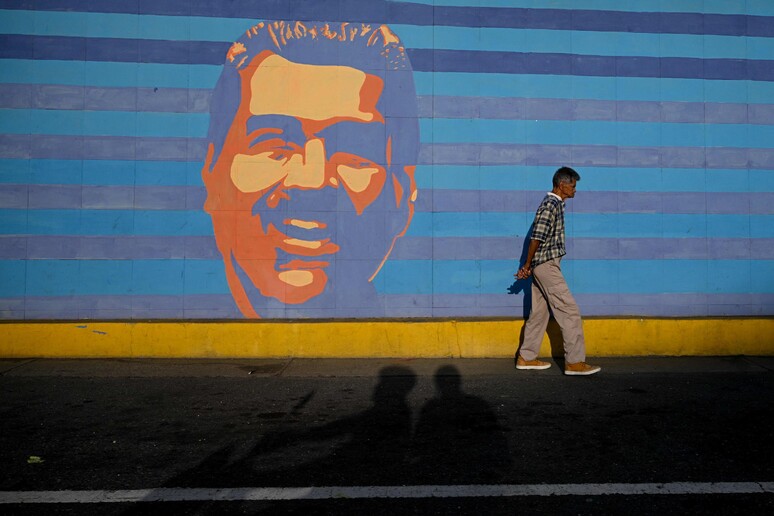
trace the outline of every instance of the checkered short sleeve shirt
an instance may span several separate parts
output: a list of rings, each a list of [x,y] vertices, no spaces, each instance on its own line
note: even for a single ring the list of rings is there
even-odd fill
[[[537,210],[533,225],[531,239],[538,240],[542,242],[535,254],[531,264],[533,268],[538,265],[566,255],[565,243],[564,202],[557,196],[547,193]]]

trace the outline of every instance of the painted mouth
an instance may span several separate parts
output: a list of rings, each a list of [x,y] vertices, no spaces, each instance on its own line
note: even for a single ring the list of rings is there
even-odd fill
[[[308,240],[293,238],[283,238],[280,248],[288,254],[299,256],[306,256],[313,257],[337,253],[340,249],[339,246],[331,242],[330,239],[316,240]]]
[[[326,261],[314,261],[296,260],[292,260],[285,264],[279,265],[279,270],[304,270],[324,268],[330,265],[330,263]]]
[[[269,229],[279,249],[293,258],[286,263],[279,266],[279,269],[288,270],[314,269],[328,266],[330,262],[318,260],[304,260],[303,258],[314,258],[337,253],[341,249],[338,245],[332,242],[330,238],[317,239],[313,238],[299,238],[297,234],[291,237],[272,225]],[[315,230],[327,228],[327,224],[317,221],[311,221],[295,219],[284,219],[283,224],[303,230],[302,232],[311,236],[315,235]]]

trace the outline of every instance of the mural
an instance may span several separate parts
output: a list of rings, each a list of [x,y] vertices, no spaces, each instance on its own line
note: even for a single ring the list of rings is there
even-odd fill
[[[353,318],[368,317],[522,317],[525,308],[524,285],[512,283],[535,210],[558,166],[574,167],[584,177],[567,211],[567,279],[584,316],[755,316],[774,315],[774,3],[764,0],[742,2],[607,0],[395,0],[281,2],[256,0],[120,2],[100,0],[7,0],[0,5],[0,318],[7,320],[95,319],[102,320]]]
[[[202,176],[208,192],[205,208],[212,218],[218,248],[223,256],[229,287],[242,314],[257,318],[262,310],[280,304],[311,304],[315,314],[330,314],[332,308],[375,308],[373,315],[384,314],[372,283],[399,238],[407,232],[417,195],[414,176],[419,147],[416,96],[408,57],[397,36],[385,25],[283,21],[262,22],[250,28],[228,51],[226,65],[212,97],[208,151]]]

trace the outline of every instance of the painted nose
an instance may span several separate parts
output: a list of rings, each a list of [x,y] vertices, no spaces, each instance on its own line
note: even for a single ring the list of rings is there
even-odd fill
[[[286,177],[284,181],[285,186],[291,187],[308,188],[313,189],[318,188],[322,188],[325,183],[326,173],[326,164],[325,149],[323,141],[318,138],[308,140],[305,144],[303,157],[300,161],[291,160],[290,166]]]

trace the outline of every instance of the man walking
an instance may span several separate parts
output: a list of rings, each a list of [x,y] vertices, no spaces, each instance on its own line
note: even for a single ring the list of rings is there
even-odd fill
[[[561,329],[565,355],[565,375],[591,375],[600,371],[601,367],[585,364],[585,343],[580,312],[563,276],[560,266],[561,258],[566,254],[565,245],[564,200],[574,197],[580,175],[570,167],[560,167],[553,176],[553,189],[545,197],[537,210],[533,225],[531,238],[525,263],[514,276],[518,279],[533,277],[531,311],[524,330],[524,341],[518,353],[516,368],[522,370],[550,368],[550,363],[537,360],[543,337],[552,311]]]

